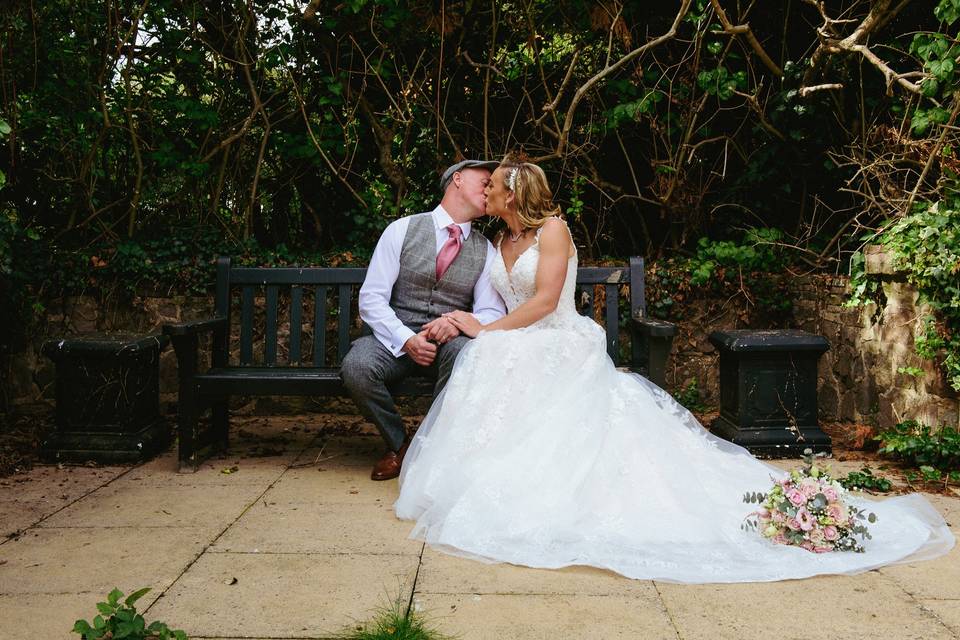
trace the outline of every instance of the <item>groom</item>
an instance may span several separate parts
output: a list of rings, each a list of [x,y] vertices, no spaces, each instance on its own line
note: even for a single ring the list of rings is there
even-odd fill
[[[423,375],[435,378],[434,397],[444,388],[457,355],[468,340],[443,314],[453,310],[470,310],[484,325],[505,314],[504,303],[491,284],[489,273],[496,252],[489,241],[471,227],[471,221],[485,214],[484,190],[498,162],[464,160],[449,167],[441,177],[442,202],[432,211],[395,220],[383,232],[374,251],[359,296],[359,314],[373,335],[364,335],[353,342],[341,365],[341,379],[363,415],[374,423],[387,444],[387,452],[375,465],[370,477],[375,481],[398,477],[409,440],[387,384],[411,375]]]

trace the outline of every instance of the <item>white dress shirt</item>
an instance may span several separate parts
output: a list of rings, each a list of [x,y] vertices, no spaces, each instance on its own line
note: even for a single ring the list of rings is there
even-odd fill
[[[411,217],[405,217],[394,221],[383,232],[372,255],[365,279],[359,293],[359,311],[361,318],[371,329],[375,337],[392,353],[398,357],[405,355],[402,349],[407,340],[417,334],[402,323],[390,305],[394,285],[399,275],[401,251]],[[490,242],[486,241],[487,249],[485,266],[474,288],[472,314],[483,324],[488,324],[505,315],[505,304],[490,282],[490,271],[497,252]],[[446,227],[454,221],[440,205],[431,214],[435,227],[437,253],[449,237]],[[471,232],[471,222],[459,223],[464,242]]]

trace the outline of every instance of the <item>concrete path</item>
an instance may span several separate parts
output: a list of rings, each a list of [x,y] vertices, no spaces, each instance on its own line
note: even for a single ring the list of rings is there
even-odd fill
[[[934,562],[903,565],[852,577],[827,577],[768,584],[687,586],[626,579],[604,571],[581,568],[551,571],[478,563],[446,556],[407,539],[410,526],[392,517],[397,482],[372,483],[367,473],[382,448],[377,438],[361,435],[326,438],[301,426],[309,419],[264,419],[261,425],[245,425],[230,457],[209,462],[197,474],[177,474],[173,452],[135,468],[39,467],[27,475],[0,480],[0,619],[4,639],[80,638],[68,632],[76,618],[93,618],[96,604],[114,586],[127,593],[146,585],[153,589],[139,604],[149,621],[159,619],[197,639],[329,638],[371,617],[372,612],[398,598],[427,613],[436,629],[466,639],[670,639],[775,637],[788,638],[960,638],[960,550]],[[928,496],[954,527],[960,518],[960,497]],[[837,463],[838,470],[856,463]]]

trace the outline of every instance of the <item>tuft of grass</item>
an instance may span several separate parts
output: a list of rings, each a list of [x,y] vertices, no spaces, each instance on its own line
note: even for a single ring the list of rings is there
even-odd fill
[[[453,637],[442,634],[427,621],[425,616],[408,605],[404,599],[398,597],[388,606],[376,609],[372,619],[338,636],[339,640],[454,640]]]

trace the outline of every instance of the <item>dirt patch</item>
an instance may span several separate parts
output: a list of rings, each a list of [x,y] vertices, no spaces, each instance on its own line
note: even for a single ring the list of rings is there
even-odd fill
[[[53,427],[53,413],[47,406],[15,414],[0,414],[0,478],[30,470],[38,459],[40,444]]]

